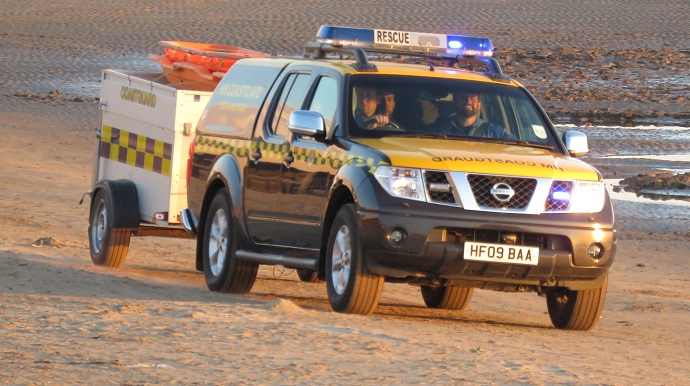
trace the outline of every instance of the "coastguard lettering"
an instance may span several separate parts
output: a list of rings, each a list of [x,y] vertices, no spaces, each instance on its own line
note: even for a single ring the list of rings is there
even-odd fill
[[[216,89],[217,94],[232,98],[249,99],[259,99],[263,92],[264,88],[263,86],[249,85],[237,84],[231,83],[233,84],[225,84]]]
[[[156,107],[156,95],[154,94],[143,91],[125,86],[121,86],[121,99],[143,105],[151,107]]]
[[[461,162],[487,162],[491,163],[523,165],[524,166],[538,166],[535,162],[530,161],[512,160],[508,160],[478,157],[433,157],[430,159],[434,162],[450,161]],[[542,167],[550,167],[550,165],[541,164]],[[562,170],[561,168],[551,167],[552,168]]]
[[[560,167],[555,167],[557,166],[541,163],[541,166],[544,168],[558,170],[562,171],[564,170]]]
[[[406,45],[410,45],[410,33],[401,31],[375,30],[375,43],[390,44]]]

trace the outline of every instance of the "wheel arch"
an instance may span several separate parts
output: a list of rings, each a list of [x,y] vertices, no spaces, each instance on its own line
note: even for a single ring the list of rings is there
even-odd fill
[[[230,196],[232,211],[233,221],[244,230],[243,222],[237,221],[238,217],[242,212],[241,200],[242,194],[242,178],[239,165],[236,159],[230,155],[224,155],[219,158],[212,167],[208,178],[200,212],[198,224],[196,255],[196,269],[202,271],[203,267],[202,252],[203,254],[203,237],[209,208],[215,196],[219,190],[226,188]]]
[[[333,190],[328,205],[324,219],[321,240],[321,247],[319,256],[318,277],[323,280],[325,276],[325,262],[328,239],[333,221],[340,208],[344,205],[352,203],[355,203],[354,195],[346,184],[342,184]]]

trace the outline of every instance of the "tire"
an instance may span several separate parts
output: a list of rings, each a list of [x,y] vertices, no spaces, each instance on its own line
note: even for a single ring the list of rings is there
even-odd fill
[[[432,308],[450,310],[464,310],[468,305],[472,297],[474,288],[455,286],[431,286],[421,285],[421,291],[423,299],[427,307]]]
[[[124,264],[130,242],[131,234],[131,230],[127,229],[117,228],[113,229],[110,225],[110,219],[112,215],[112,201],[108,194],[103,190],[99,190],[94,197],[91,206],[88,231],[90,255],[94,265],[112,268],[119,268]]]
[[[601,314],[603,307],[607,289],[608,273],[602,287],[597,289],[576,291],[565,289],[565,288],[553,291],[546,294],[548,312],[554,327],[561,329],[572,330],[590,330],[595,326]]]
[[[383,276],[373,274],[368,270],[363,254],[355,215],[356,211],[353,204],[347,204],[340,208],[333,222],[328,240],[326,259],[326,277],[328,297],[333,310],[344,313],[366,315],[372,314],[377,306],[382,292],[384,281]]]
[[[247,294],[251,289],[257,276],[258,264],[236,259],[233,253],[236,251],[238,238],[233,223],[230,201],[230,197],[225,189],[221,189],[216,194],[211,204],[206,220],[203,237],[198,241],[203,243],[203,269],[207,285],[211,291],[236,294]]]
[[[298,269],[300,268],[296,269],[297,274],[301,282],[310,283],[319,283],[323,281],[318,278],[318,272],[316,271],[311,270],[307,269]]]

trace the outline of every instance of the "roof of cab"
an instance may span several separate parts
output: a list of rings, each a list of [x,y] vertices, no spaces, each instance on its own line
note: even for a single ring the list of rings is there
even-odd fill
[[[343,74],[382,75],[416,76],[423,77],[456,79],[495,83],[500,83],[505,85],[518,86],[521,84],[513,80],[508,83],[504,81],[497,81],[492,79],[483,73],[456,68],[442,67],[434,67],[433,72],[428,65],[400,63],[371,60],[370,62],[376,65],[378,71],[359,71],[351,65],[356,61],[348,59],[344,60],[336,59],[315,59],[296,57],[270,57],[268,58],[247,58],[237,62],[246,65],[251,65],[275,67],[280,67],[304,65],[330,68]]]

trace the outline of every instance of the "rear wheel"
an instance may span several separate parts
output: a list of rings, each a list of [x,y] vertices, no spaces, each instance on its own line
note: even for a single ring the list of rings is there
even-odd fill
[[[468,306],[473,294],[473,288],[454,286],[430,286],[422,285],[421,290],[422,296],[425,303],[429,308],[434,308],[450,310],[463,310]]]
[[[301,282],[312,283],[318,283],[322,281],[318,278],[318,272],[316,271],[311,270],[307,269],[303,269],[297,268],[299,269],[296,269],[297,274]]]
[[[212,291],[239,294],[244,294],[250,291],[254,283],[257,274],[258,264],[236,259],[234,255],[237,243],[237,239],[233,225],[230,203],[230,197],[225,189],[221,189],[213,199],[208,214],[203,237],[200,241],[203,245],[203,268],[208,288]]]
[[[332,225],[328,241],[326,260],[326,279],[329,302],[335,311],[346,313],[366,315],[373,313],[378,304],[384,284],[384,277],[370,272],[367,267],[359,240],[359,234],[355,216],[356,212],[353,203],[342,206],[337,214]]]
[[[103,190],[99,190],[94,197],[91,207],[88,232],[90,253],[93,264],[99,266],[103,266],[113,268],[119,268],[124,264],[130,242],[131,234],[131,229],[111,228],[110,221],[112,214],[112,200],[108,193]]]
[[[602,287],[597,289],[576,291],[564,288],[555,290],[546,294],[548,312],[552,322],[555,327],[560,329],[575,330],[589,330],[595,326],[601,314],[603,307],[607,289],[608,273]]]

